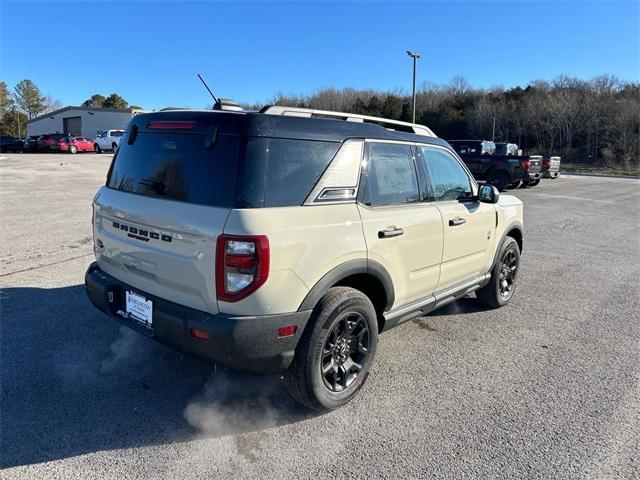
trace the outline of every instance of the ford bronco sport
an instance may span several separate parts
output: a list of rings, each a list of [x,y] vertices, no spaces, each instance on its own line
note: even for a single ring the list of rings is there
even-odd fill
[[[214,111],[167,111],[138,115],[129,123],[108,173],[106,185],[97,192],[93,204],[95,262],[89,266],[85,279],[87,294],[95,306],[121,323],[178,350],[238,370],[256,373],[282,373],[289,392],[297,401],[317,410],[331,410],[348,402],[363,385],[372,366],[379,334],[475,291],[480,302],[499,308],[512,298],[516,285],[523,238],[523,205],[516,197],[501,195],[493,185],[479,187],[456,153],[427,127],[365,116],[285,107],[266,107],[260,112]]]

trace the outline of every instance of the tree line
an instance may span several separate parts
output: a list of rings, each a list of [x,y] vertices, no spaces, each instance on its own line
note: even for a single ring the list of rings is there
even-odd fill
[[[0,80],[0,134],[21,137],[26,136],[26,125],[28,121],[38,116],[58,109],[62,107],[61,103],[49,96],[43,94],[38,86],[32,80],[26,79],[17,83],[11,92],[6,82]],[[107,97],[97,93],[82,103],[82,107],[109,108],[117,108],[121,109],[130,108],[141,109],[137,105],[129,105],[124,98],[114,92]]]
[[[476,138],[516,143],[528,153],[561,155],[564,161],[636,169],[640,168],[640,83],[623,81],[611,75],[603,75],[587,80],[562,75],[551,81],[537,80],[524,87],[479,89],[473,87],[461,76],[444,85],[422,84],[416,94],[416,122],[429,126],[443,139]],[[310,95],[294,94],[279,94],[272,100],[271,104],[339,111],[410,121],[412,114],[412,96],[400,90],[388,91],[326,88]],[[5,135],[25,136],[27,120],[61,107],[61,103],[42,93],[32,80],[24,79],[11,92],[5,82],[0,81],[0,132]],[[86,107],[107,108],[138,108],[116,93],[106,96],[96,93],[81,104]],[[250,109],[260,109],[262,105],[244,105]]]
[[[416,97],[416,122],[428,126],[440,137],[447,139],[483,139],[516,143],[528,153],[561,155],[564,161],[638,169],[640,165],[640,84],[622,81],[612,75],[603,75],[587,80],[562,75],[551,81],[537,80],[525,87],[480,89],[474,88],[462,77],[455,77],[450,83],[443,85],[424,84],[418,89]],[[326,88],[310,95],[277,94],[271,104],[339,111],[411,121],[412,111],[412,96],[401,91],[385,91]],[[257,104],[247,108],[260,108]]]

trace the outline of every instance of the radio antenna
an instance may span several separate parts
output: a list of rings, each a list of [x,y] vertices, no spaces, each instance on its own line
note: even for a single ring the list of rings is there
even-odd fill
[[[200,80],[201,81],[216,103],[218,102],[218,100],[213,93],[205,81],[199,73],[197,75]]]

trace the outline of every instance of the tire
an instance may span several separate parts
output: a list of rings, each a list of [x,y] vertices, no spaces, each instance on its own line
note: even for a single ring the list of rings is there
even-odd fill
[[[76,145],[70,145],[68,149],[68,152],[71,154],[76,154],[78,150]]]
[[[476,292],[478,300],[489,307],[498,308],[503,306],[508,303],[513,296],[517,285],[517,278],[519,270],[520,256],[520,249],[515,239],[511,237],[506,237],[500,246],[496,263],[491,272],[491,278],[488,284],[483,287]]]
[[[500,191],[504,191],[509,183],[509,177],[507,173],[503,171],[497,170],[493,170],[488,172],[487,177],[487,183],[493,185]]]
[[[521,182],[520,180],[516,180],[516,181],[509,183],[506,188],[509,189],[516,189],[520,186]]]
[[[369,298],[356,289],[345,287],[334,287],[318,302],[297,348],[294,360],[284,376],[286,386],[289,393],[295,400],[312,409],[322,412],[337,409],[350,401],[365,383],[374,358],[377,344],[378,329],[376,312]],[[321,372],[324,366],[327,372]]]
[[[538,185],[539,184],[541,180],[540,179],[536,179],[528,182],[527,186],[529,187],[533,187]]]
[[[94,143],[94,149],[95,153],[101,153],[102,151],[100,147],[97,143]]]
[[[119,144],[113,143],[112,144],[112,150],[114,154],[117,151],[118,145]]]

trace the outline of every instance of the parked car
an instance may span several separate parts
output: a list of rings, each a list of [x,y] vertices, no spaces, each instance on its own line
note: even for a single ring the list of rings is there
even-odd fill
[[[539,184],[541,180],[542,156],[540,155],[529,155],[529,166],[524,177],[522,181],[521,187],[524,188],[529,187],[533,187]]]
[[[96,152],[99,153],[105,150],[110,150],[114,152],[117,150],[120,140],[124,132],[123,130],[107,130],[96,137],[94,147]]]
[[[500,192],[508,188],[516,188],[520,185],[528,185],[540,177],[540,159],[522,155],[497,154],[496,144],[492,141],[480,140],[448,140],[449,144],[453,147],[468,168],[477,180],[483,180],[497,187]]]
[[[561,157],[559,156],[544,156],[542,162],[542,167],[541,174],[543,178],[549,178],[554,179],[558,178],[560,169]]]
[[[257,373],[282,372],[289,394],[308,407],[323,411],[339,408],[353,398],[365,382],[375,356],[378,334],[475,291],[479,301],[493,308],[507,304],[516,290],[522,244],[523,204],[517,197],[501,195],[493,185],[479,186],[452,148],[425,126],[366,116],[278,106],[256,112],[218,111],[171,111],[140,114],[132,118],[108,173],[106,184],[95,195],[93,226],[96,261],[90,265],[84,278],[88,297],[96,307],[119,322],[166,345],[234,369]]]
[[[57,143],[61,139],[66,137],[68,135],[64,134],[57,133],[55,134],[46,134],[39,137],[37,141],[37,152],[49,152],[53,151],[53,145]]]
[[[65,152],[74,154],[80,152],[94,151],[94,140],[88,137],[74,136],[64,137],[56,141],[51,147],[52,151],[61,152]]]
[[[9,136],[0,136],[0,153],[11,152],[20,152],[24,151],[25,144],[24,140],[15,137]]]
[[[24,146],[24,150],[25,152],[34,153],[38,151],[38,141],[40,137],[39,135],[34,135],[36,136],[32,136],[28,137],[26,141]]]

